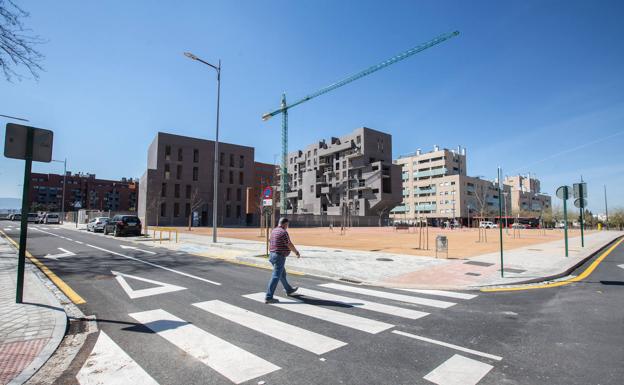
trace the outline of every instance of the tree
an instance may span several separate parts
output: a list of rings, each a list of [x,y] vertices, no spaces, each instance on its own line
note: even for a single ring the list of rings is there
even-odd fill
[[[609,228],[621,230],[624,228],[624,208],[617,208],[609,213]]]
[[[205,203],[201,193],[200,192],[198,188],[199,187],[195,187],[192,193],[190,201],[190,210],[188,220],[188,230],[191,231],[192,223],[193,212],[194,212],[198,209]]]
[[[22,19],[29,17],[29,13],[25,11],[15,4],[13,0],[0,0],[0,66],[7,81],[11,81],[14,77],[20,79],[24,77],[14,68],[21,66],[25,67],[35,79],[39,78],[38,73],[44,70],[40,63],[45,57],[33,47],[44,42],[39,36],[30,34],[31,30],[26,28]]]

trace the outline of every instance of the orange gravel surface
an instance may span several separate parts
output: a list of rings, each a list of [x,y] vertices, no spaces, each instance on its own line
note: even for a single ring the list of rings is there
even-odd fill
[[[435,240],[438,235],[446,236],[448,240],[448,258],[464,258],[499,251],[499,229],[485,229],[487,241],[479,241],[479,230],[471,228],[450,230],[446,230],[430,227],[428,231],[428,238],[424,227],[422,237],[416,227],[409,230],[396,230],[392,227],[355,227],[348,229],[341,235],[340,228],[330,229],[326,227],[318,228],[290,228],[289,232],[294,245],[315,246],[340,249],[347,249],[393,253],[423,256],[435,256]],[[563,230],[551,230],[525,229],[512,231],[510,228],[507,232],[503,229],[503,241],[505,250],[513,249],[558,240],[563,241]],[[218,235],[222,237],[258,241],[263,241],[259,228],[219,228]],[[205,227],[192,229],[191,234],[212,235],[212,229]],[[569,237],[580,236],[580,230],[569,230]],[[188,232],[188,228],[179,228],[180,232]],[[427,237],[429,241],[427,250]]]

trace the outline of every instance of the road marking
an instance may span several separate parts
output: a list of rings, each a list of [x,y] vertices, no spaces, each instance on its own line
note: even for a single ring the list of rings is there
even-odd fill
[[[218,300],[213,300],[194,304],[194,306],[251,329],[313,353],[320,355],[346,345],[347,343],[289,324],[222,302]]]
[[[33,264],[34,264],[63,292],[73,303],[79,305],[87,302],[79,295],[68,285],[46,266],[36,258],[27,250],[25,250],[25,254]],[[19,250],[19,245],[11,238],[4,232],[0,231],[0,232],[15,248]]]
[[[150,254],[157,254],[154,252],[140,249],[136,247],[123,245],[121,245],[119,246],[123,249],[130,249],[134,250],[139,251]]]
[[[9,227],[10,228],[4,228],[5,231],[9,231],[13,229]]]
[[[492,292],[515,291],[529,290],[556,287],[567,285],[571,283],[580,281],[587,278],[604,259],[617,247],[624,241],[624,238],[620,238],[620,240],[615,243],[609,248],[593,262],[579,275],[566,280],[542,284],[525,286],[511,287],[487,288],[482,288],[481,292]]]
[[[399,290],[417,293],[433,295],[459,299],[466,299],[468,300],[477,297],[477,295],[464,293],[455,292],[439,290],[417,289],[408,289],[396,288]]]
[[[78,240],[74,241],[79,244],[85,244],[81,241],[76,241]]]
[[[152,266],[158,268],[178,274],[184,276],[198,280],[216,285],[221,285],[220,283],[203,278],[176,270],[160,265],[133,257],[95,246],[94,245],[86,244],[86,246],[90,247],[115,255],[132,260]]]
[[[429,373],[423,378],[435,384],[442,385],[476,385],[494,366],[456,354]]]
[[[502,357],[490,354],[452,344],[437,340],[417,335],[396,330],[393,330],[392,333],[404,336],[418,340],[439,345],[467,353],[499,361],[502,360]]]
[[[280,369],[281,368],[191,324],[161,309],[128,314],[133,318],[188,354],[205,364],[231,381],[238,384]]]
[[[139,277],[132,275],[120,273],[115,271],[111,271],[115,278],[129,297],[133,299],[156,295],[161,294],[183,290],[187,288],[162,282]],[[128,278],[157,285],[157,287],[135,290],[130,287],[125,278]]]
[[[320,299],[344,304],[372,311],[391,315],[411,319],[418,319],[428,315],[429,313],[395,306],[382,304],[370,301],[342,296],[305,288],[299,288],[296,294],[300,294]]]
[[[373,334],[375,334],[394,327],[394,325],[353,315],[336,311],[313,305],[307,304],[302,301],[295,299],[288,299],[280,297],[274,297],[281,302],[271,305],[273,306],[322,320],[358,330]],[[247,295],[243,295],[243,297],[264,303],[265,299],[265,292],[261,292]]]
[[[624,264],[620,264],[620,265],[617,266],[621,268],[624,269]]]
[[[50,259],[59,260],[57,259],[71,256],[75,256],[76,254],[63,248],[58,247],[60,248],[57,249],[62,251],[62,253],[52,255],[50,254],[45,255],[44,257]]]
[[[158,383],[126,353],[108,336],[105,332],[101,331],[93,349],[82,367],[76,376],[76,378],[81,385],[96,385],[100,384],[121,385],[129,384],[146,385],[158,385]]]
[[[449,308],[457,303],[419,297],[375,290],[368,289],[360,287],[343,285],[341,284],[330,283],[318,285],[318,286],[339,290],[362,294],[382,298],[394,300],[439,308]]]

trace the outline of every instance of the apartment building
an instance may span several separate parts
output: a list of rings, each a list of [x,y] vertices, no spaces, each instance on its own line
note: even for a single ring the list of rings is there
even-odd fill
[[[74,211],[74,205],[79,202],[82,209],[109,211],[133,211],[137,210],[138,182],[130,178],[123,178],[119,180],[112,180],[98,179],[95,174],[75,173],[68,171],[66,175],[54,174],[32,173],[31,178],[30,193],[31,211],[61,211],[63,198],[63,184],[66,180],[65,193],[65,211]]]
[[[213,195],[214,141],[207,140],[159,132],[149,147],[147,159],[147,169],[141,178],[139,196],[139,216],[149,225],[166,225],[183,226],[192,223],[197,226],[212,226]],[[250,147],[219,142],[219,157],[217,203],[217,217],[218,225],[246,225],[246,193],[248,188],[254,186],[254,148]]]
[[[277,184],[278,166],[271,164],[259,162],[254,162],[254,171],[253,186],[247,188],[246,195],[246,205],[247,225],[255,225],[259,223],[262,205],[261,204],[262,194],[263,188],[270,186],[274,187]],[[277,205],[279,206],[279,201],[277,195],[275,199]]]
[[[402,168],[402,204],[394,208],[391,213],[391,218],[396,221],[416,222],[417,218],[425,219],[432,225],[439,225],[445,222],[455,220],[463,225],[471,225],[475,218],[484,218],[497,216],[499,208],[499,195],[496,183],[485,179],[467,176],[466,149],[460,146],[452,150],[435,146],[431,152],[416,151],[415,153],[399,157],[394,163]],[[503,205],[510,206],[510,186],[503,186]]]
[[[536,178],[532,178],[529,173],[527,176],[519,175],[504,178],[504,184],[510,187],[511,193],[511,212],[515,215],[526,217],[539,217],[545,211],[550,211],[552,208],[552,199],[549,195],[541,193],[540,181]]]
[[[381,217],[387,217],[391,209],[401,202],[401,192],[400,167],[392,163],[392,136],[363,126],[342,137],[333,137],[328,141],[322,140],[297,151],[288,154],[288,190],[286,194],[288,210],[286,214],[299,214],[317,216],[341,216],[346,213],[355,217],[374,217],[376,221]]]

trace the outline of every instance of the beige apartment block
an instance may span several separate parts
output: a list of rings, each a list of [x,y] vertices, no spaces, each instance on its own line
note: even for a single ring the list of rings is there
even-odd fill
[[[463,225],[472,225],[483,218],[493,218],[498,216],[499,208],[499,194],[496,182],[474,177],[467,176],[466,155],[466,149],[461,147],[451,150],[434,146],[432,151],[423,153],[420,149],[412,154],[400,157],[393,162],[402,167],[402,204],[391,211],[391,219],[412,223],[417,222],[418,218],[426,219],[430,225],[438,225],[454,220]],[[503,186],[503,205],[505,211],[511,210],[511,195],[509,186]]]
[[[540,182],[537,178],[532,178],[530,174],[525,176],[521,175],[506,177],[503,183],[511,188],[511,211],[513,216],[530,217],[539,217],[545,212],[551,211],[552,207],[552,197],[541,192]]]

